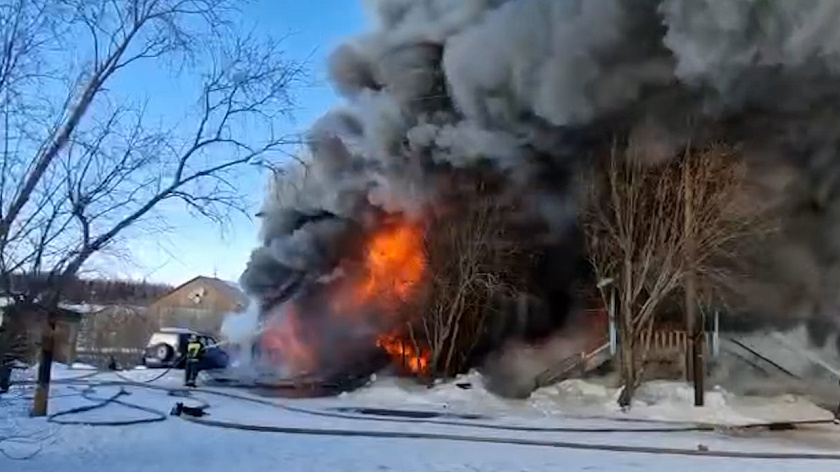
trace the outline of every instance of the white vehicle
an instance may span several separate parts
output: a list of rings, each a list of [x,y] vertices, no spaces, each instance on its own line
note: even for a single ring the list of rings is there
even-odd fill
[[[182,328],[161,328],[151,336],[144,353],[142,361],[143,365],[152,368],[166,368],[170,367],[183,368],[186,356],[186,347],[191,335],[197,336],[199,341],[207,348],[207,353],[218,351],[224,353],[216,347],[218,343],[213,337],[193,330]]]

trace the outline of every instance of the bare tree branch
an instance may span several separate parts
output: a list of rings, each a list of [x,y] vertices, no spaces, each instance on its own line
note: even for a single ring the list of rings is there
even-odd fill
[[[180,202],[189,210],[221,223],[228,212],[244,210],[234,171],[244,166],[265,161],[292,141],[276,133],[277,118],[288,118],[292,102],[290,90],[303,73],[302,66],[283,59],[279,43],[234,33],[230,19],[238,3],[234,0],[45,0],[33,2],[18,0],[2,5],[0,24],[0,101],[3,118],[2,179],[0,183],[0,269],[3,275],[22,270],[43,270],[57,280],[74,276],[93,254],[113,244],[124,231],[143,221],[150,222],[165,217],[157,208],[165,202]],[[210,67],[203,75],[193,131],[173,133],[150,126],[144,108],[127,102],[113,107],[108,98],[108,84],[123,70],[141,61],[193,60],[201,56]],[[51,102],[19,91],[39,86],[44,69],[39,59],[72,48],[88,55],[77,72],[56,70],[49,78],[64,76],[74,84],[67,95]],[[16,134],[15,125],[30,110],[36,110],[28,128]],[[47,13],[57,15],[68,28],[60,31],[47,18]],[[66,42],[65,31],[82,40],[81,46]],[[44,123],[40,132],[30,124]]]
[[[412,312],[420,314],[417,327],[410,330],[417,344],[429,349],[431,374],[451,375],[461,371],[467,365],[474,350],[482,340],[489,317],[503,306],[502,302],[513,298],[519,288],[523,286],[527,263],[523,255],[523,249],[510,238],[505,216],[510,208],[490,198],[483,198],[478,190],[478,197],[467,207],[432,221],[426,233],[425,249],[428,267],[425,293],[415,301],[417,305],[407,308]]]
[[[277,42],[237,32],[233,15],[240,0],[10,0],[0,4],[0,143],[0,170],[0,292],[12,293],[12,278],[18,272],[36,273],[40,282],[26,289],[22,297],[43,305],[49,314],[59,304],[63,287],[73,280],[95,253],[114,250],[118,241],[171,216],[170,203],[179,203],[189,210],[221,223],[231,211],[245,211],[235,177],[245,167],[267,161],[291,141],[277,133],[278,118],[287,118],[291,109],[291,89],[302,74],[301,66],[285,59]],[[144,106],[122,97],[112,101],[112,89],[120,85],[119,75],[128,74],[141,63],[161,67],[210,66],[206,71],[190,69],[201,81],[195,110],[181,110],[187,121],[165,131],[155,125]],[[42,343],[44,360],[36,393],[36,411],[45,415],[53,321],[47,318]]]
[[[598,162],[593,172],[583,179],[588,185],[587,199],[581,221],[586,236],[589,260],[599,280],[613,280],[608,290],[615,290],[617,297],[621,372],[625,387],[618,402],[627,407],[638,383],[657,314],[663,303],[682,290],[686,278],[688,263],[685,249],[690,241],[694,246],[694,266],[698,272],[701,298],[720,301],[726,298],[725,293],[737,277],[738,261],[744,243],[753,241],[775,228],[765,209],[756,209],[748,213],[734,207],[746,189],[745,179],[746,169],[736,149],[720,145],[713,145],[703,149],[687,147],[683,156],[656,166],[646,166],[644,143],[632,143],[623,151],[614,145],[610,155]],[[689,207],[692,212],[691,225],[684,225],[684,215]]]

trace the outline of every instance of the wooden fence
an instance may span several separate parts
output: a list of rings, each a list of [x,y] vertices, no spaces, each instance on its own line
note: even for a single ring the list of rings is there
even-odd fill
[[[102,348],[81,348],[76,350],[76,362],[87,364],[100,368],[107,368],[113,358],[117,365],[120,369],[128,369],[140,365],[144,350],[139,348],[129,348],[106,347]]]
[[[682,355],[687,352],[689,341],[688,335],[685,330],[667,329],[654,331],[652,336],[649,354],[650,358],[666,358],[675,355]],[[708,338],[704,332],[703,336],[704,350],[709,348],[705,345]]]

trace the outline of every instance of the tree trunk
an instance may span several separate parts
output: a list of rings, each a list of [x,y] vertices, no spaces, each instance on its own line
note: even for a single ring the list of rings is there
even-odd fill
[[[618,400],[618,405],[622,408],[629,408],[631,404],[638,382],[635,358],[632,346],[628,339],[624,339],[622,345],[620,358],[621,370],[621,377],[623,385]]]
[[[40,359],[36,386],[31,414],[34,417],[42,417],[47,415],[48,407],[48,403],[51,375],[51,369],[53,360],[55,321],[52,313],[47,313],[42,332]]]
[[[703,328],[702,323],[698,322],[696,310],[696,289],[694,272],[690,271],[687,279],[685,293],[686,298],[685,302],[687,337],[687,360],[691,360],[687,364],[689,374],[694,388],[694,406],[704,406],[704,373],[702,357],[703,344],[702,339]]]
[[[618,405],[622,408],[626,408],[630,407],[638,383],[637,374],[635,348],[635,340],[630,328],[630,324],[629,315],[622,310],[619,326],[619,356],[621,380],[623,385],[618,400]]]
[[[694,396],[695,406],[703,406],[705,389],[704,382],[705,376],[704,361],[703,356],[705,340],[702,318],[702,315],[700,320],[695,319],[692,346],[692,368],[694,383]]]

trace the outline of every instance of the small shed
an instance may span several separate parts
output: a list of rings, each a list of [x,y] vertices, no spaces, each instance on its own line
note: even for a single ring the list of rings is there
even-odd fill
[[[36,303],[28,304],[13,304],[3,307],[3,337],[0,342],[8,347],[14,344],[15,348],[14,352],[9,351],[5,354],[27,363],[35,363],[41,346],[43,330],[46,325],[47,317],[51,312],[54,322],[54,344],[53,359],[57,362],[71,364],[76,360],[76,342],[82,313],[62,307],[50,309]]]

